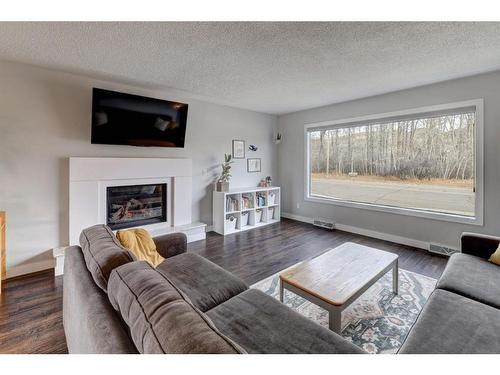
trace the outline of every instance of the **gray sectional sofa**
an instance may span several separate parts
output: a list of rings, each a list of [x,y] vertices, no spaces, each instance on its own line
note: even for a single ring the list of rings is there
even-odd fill
[[[157,249],[166,260],[155,269],[145,262],[136,261],[118,242],[110,229],[102,224],[83,230],[80,240],[81,244],[66,251],[63,302],[63,320],[69,353],[333,353],[364,353],[361,349],[331,331],[316,324],[260,291],[251,289],[241,280],[218,266],[198,255],[186,252],[186,237],[182,234],[173,234],[154,238]],[[451,257],[443,274],[409,334],[399,353],[500,353],[500,268],[486,260],[500,243],[500,238],[466,233],[462,237],[462,252]]]
[[[244,282],[218,266],[198,255],[186,252],[186,237],[182,234],[165,235],[154,239],[158,250],[166,260],[155,269],[145,262],[137,261],[118,242],[110,229],[102,224],[83,230],[80,239],[81,246],[68,248],[65,257],[63,303],[63,322],[69,353],[332,353],[364,353],[361,349],[334,333],[309,320],[260,291],[249,289]]]
[[[500,244],[500,237],[496,237],[470,233],[463,233],[461,240],[461,252],[451,256],[441,277],[399,352],[408,354],[415,353],[451,353],[455,354],[476,353],[500,353],[500,266],[491,263],[487,260]]]

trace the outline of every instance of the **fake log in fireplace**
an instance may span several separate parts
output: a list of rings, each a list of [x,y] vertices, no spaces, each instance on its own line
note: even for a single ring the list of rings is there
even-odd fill
[[[107,225],[113,230],[145,225],[167,221],[167,201],[166,196],[167,184],[155,184],[107,187]]]

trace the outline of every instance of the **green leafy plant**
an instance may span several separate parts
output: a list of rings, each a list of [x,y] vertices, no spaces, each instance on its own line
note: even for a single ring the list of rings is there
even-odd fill
[[[231,154],[224,154],[224,161],[221,165],[222,169],[222,173],[219,179],[219,182],[229,182],[229,181],[231,177],[230,168],[231,170],[231,164],[233,163]]]

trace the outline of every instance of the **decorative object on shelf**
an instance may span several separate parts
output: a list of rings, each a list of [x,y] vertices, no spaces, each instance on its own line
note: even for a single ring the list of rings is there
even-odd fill
[[[282,134],[278,132],[278,134],[277,132],[274,138],[274,142],[275,144],[279,144],[282,140],[283,138]]]
[[[267,176],[266,178],[261,180],[258,185],[258,187],[271,187],[272,185],[272,180],[271,176]]]
[[[249,148],[249,150],[254,152],[258,150],[258,147],[254,145],[250,145]]]
[[[257,205],[258,207],[262,207],[266,205],[266,197],[265,193],[261,192],[257,192],[256,195]]]
[[[226,199],[226,212],[232,212],[239,211],[239,201],[236,197],[228,195]]]
[[[230,168],[231,170],[231,165],[233,162],[231,159],[231,155],[229,154],[224,154],[224,161],[221,165],[222,169],[222,173],[217,182],[217,191],[224,192],[229,191],[229,182],[231,177]]]
[[[249,209],[253,208],[254,204],[254,201],[253,194],[249,193],[249,194],[244,193],[243,195],[242,193],[242,209]]]
[[[232,155],[234,159],[244,159],[245,157],[245,141],[241,140],[233,140],[232,143]]]
[[[259,158],[248,158],[247,161],[247,172],[252,173],[257,172],[261,172],[261,159]]]

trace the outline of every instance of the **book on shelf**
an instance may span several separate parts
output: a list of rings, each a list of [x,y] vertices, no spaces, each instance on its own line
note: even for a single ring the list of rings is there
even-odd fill
[[[249,195],[242,194],[242,205],[243,209],[249,209],[253,208],[253,197],[251,194]]]
[[[239,200],[229,196],[226,199],[226,211],[229,212],[239,211]]]
[[[257,192],[259,193],[256,194],[257,204],[257,205],[261,207],[266,205],[266,198],[264,193]]]

